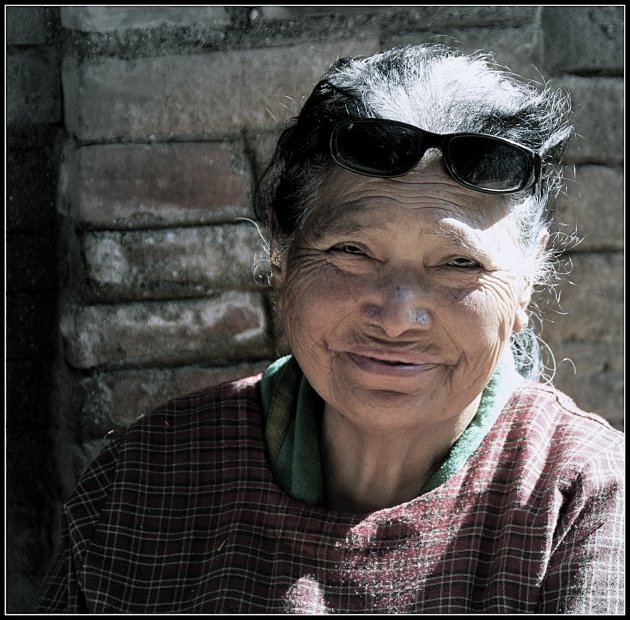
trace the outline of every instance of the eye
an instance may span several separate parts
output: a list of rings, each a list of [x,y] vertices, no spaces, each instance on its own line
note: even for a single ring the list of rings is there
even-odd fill
[[[462,257],[457,257],[448,261],[445,265],[458,269],[477,269],[481,268],[481,264],[477,261],[473,259]]]
[[[340,253],[345,254],[357,256],[365,256],[366,254],[363,249],[356,245],[352,244],[342,244],[332,247],[331,251]]]

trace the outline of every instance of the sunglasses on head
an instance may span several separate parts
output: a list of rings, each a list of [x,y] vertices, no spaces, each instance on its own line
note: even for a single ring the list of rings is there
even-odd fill
[[[530,187],[540,176],[541,156],[531,149],[500,137],[474,133],[436,134],[402,122],[382,119],[343,120],[334,127],[330,139],[330,150],[332,158],[337,164],[353,172],[374,177],[395,177],[407,174],[418,164],[427,149],[435,147],[440,149],[448,172],[458,183],[475,190],[490,193],[508,193],[520,191]]]

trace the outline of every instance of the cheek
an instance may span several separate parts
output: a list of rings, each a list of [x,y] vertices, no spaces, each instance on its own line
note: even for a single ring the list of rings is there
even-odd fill
[[[504,282],[500,283],[494,282],[481,286],[457,301],[457,306],[460,324],[467,329],[461,331],[468,339],[488,339],[493,341],[497,338],[504,341],[510,335],[515,313],[515,301],[513,289]]]
[[[279,295],[279,307],[286,336],[293,347],[300,342],[319,342],[333,336],[335,332],[343,322],[343,318],[351,312],[352,305],[350,301],[355,296],[352,288],[345,279],[338,277],[333,270],[319,264],[311,269],[301,269],[290,276],[286,281]]]

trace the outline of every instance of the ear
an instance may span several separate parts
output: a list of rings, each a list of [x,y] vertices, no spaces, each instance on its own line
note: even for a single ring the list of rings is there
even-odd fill
[[[272,287],[278,292],[284,285],[286,278],[287,264],[286,253],[281,251],[277,242],[272,241],[270,245],[270,257],[272,277]]]
[[[514,319],[513,327],[512,329],[513,333],[518,333],[526,327],[529,321],[529,317],[527,311],[533,288],[529,280],[525,280],[524,287],[519,300]]]
[[[279,241],[280,236],[278,230],[278,226],[275,213],[272,209],[268,209],[266,214],[268,222],[268,226],[270,231],[269,250],[272,280],[271,284],[277,293],[283,287],[286,277],[286,252],[282,251]]]
[[[524,275],[523,280],[522,289],[520,294],[514,319],[513,332],[517,333],[526,327],[529,321],[529,317],[527,311],[534,289],[534,284],[530,278]],[[540,258],[547,245],[549,237],[549,232],[545,229],[540,233],[537,245],[537,253],[536,260]]]

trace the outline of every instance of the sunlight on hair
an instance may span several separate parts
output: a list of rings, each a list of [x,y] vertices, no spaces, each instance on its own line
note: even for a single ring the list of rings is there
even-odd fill
[[[249,218],[243,217],[236,217],[236,221],[243,221],[251,224],[256,228],[259,238],[259,246],[262,250],[262,256],[255,258],[252,267],[252,274],[254,281],[257,285],[265,287],[270,286],[272,282],[271,261],[271,248],[267,232],[261,224]]]

